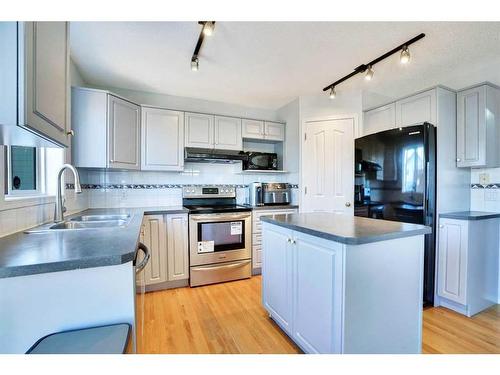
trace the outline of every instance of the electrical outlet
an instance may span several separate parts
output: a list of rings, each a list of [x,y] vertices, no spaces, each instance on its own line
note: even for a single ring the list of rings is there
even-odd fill
[[[490,182],[490,178],[489,173],[480,173],[479,176],[479,183],[482,185],[488,185]]]

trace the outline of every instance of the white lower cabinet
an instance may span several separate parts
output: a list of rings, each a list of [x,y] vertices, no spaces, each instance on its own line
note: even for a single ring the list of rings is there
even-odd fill
[[[439,304],[470,317],[491,306],[498,302],[498,280],[499,256],[498,252],[499,230],[499,223],[497,219],[477,220],[462,220],[442,218],[439,220],[438,245],[438,288]]]
[[[261,273],[261,269],[263,261],[262,248],[262,226],[261,217],[266,215],[281,214],[290,214],[297,213],[297,209],[293,208],[294,209],[275,209],[257,210],[253,210],[252,215],[252,264],[253,274],[257,274]]]
[[[296,246],[295,267],[295,278],[301,281],[296,283],[293,296],[294,300],[294,317],[293,336],[298,343],[310,353],[332,353],[341,351],[340,331],[342,314],[342,280],[343,270],[342,245],[335,242],[333,247],[331,241],[323,241],[314,237],[304,235],[299,238],[293,240]],[[313,320],[317,324],[310,324]]]
[[[140,239],[149,249],[151,257],[145,268],[146,286],[151,286],[178,280],[186,280],[189,278],[188,251],[188,229],[187,214],[168,214],[166,215],[145,215],[142,224]],[[169,284],[162,284],[167,288]]]

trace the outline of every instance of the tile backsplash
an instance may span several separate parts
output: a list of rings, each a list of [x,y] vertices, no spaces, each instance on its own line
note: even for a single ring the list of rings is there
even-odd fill
[[[500,168],[485,168],[483,169],[471,169],[471,200],[470,209],[478,211],[500,212]]]

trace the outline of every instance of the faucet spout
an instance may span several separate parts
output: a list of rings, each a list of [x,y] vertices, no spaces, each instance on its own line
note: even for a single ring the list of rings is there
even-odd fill
[[[74,176],[74,180],[75,192],[78,194],[82,192],[81,188],[79,175],[77,169],[73,166],[69,164],[64,164],[60,169],[58,173],[57,180],[57,193],[55,205],[54,222],[59,222],[64,220],[64,212],[65,210],[63,202],[62,193],[62,188],[61,186],[62,182],[62,178],[63,172],[67,169],[71,170]]]

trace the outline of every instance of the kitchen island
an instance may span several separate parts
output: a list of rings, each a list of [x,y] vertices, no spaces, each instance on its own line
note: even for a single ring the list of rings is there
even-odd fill
[[[41,337],[56,332],[127,322],[132,328],[132,345],[135,341],[135,273],[133,261],[136,253],[144,214],[160,214],[187,213],[186,208],[177,207],[164,207],[103,209],[91,209],[66,217],[67,221],[86,215],[124,215],[128,217],[127,223],[118,227],[110,227],[58,230],[47,229],[52,223],[31,229],[34,233],[20,232],[0,238],[0,353],[23,353]]]
[[[263,217],[263,304],[270,316],[287,334],[298,345],[307,353],[421,353],[424,235],[431,233],[431,228],[420,225],[356,217],[344,214],[328,213],[309,213],[305,214],[273,215]]]

